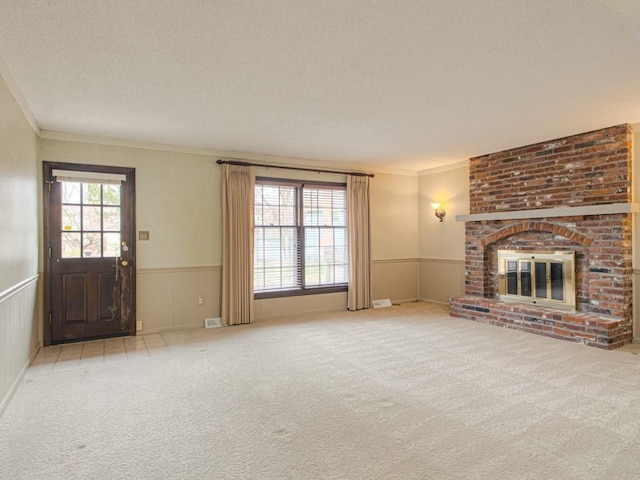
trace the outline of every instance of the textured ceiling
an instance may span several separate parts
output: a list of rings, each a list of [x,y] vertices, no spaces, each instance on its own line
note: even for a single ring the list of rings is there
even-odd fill
[[[636,0],[379,0],[92,0],[0,0],[0,55],[40,129],[111,138],[391,168],[417,170],[436,167],[494,151],[617,124],[640,122],[640,3]]]

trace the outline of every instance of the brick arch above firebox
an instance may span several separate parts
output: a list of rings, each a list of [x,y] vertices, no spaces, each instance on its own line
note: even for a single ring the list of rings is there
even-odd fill
[[[480,242],[482,247],[486,247],[501,240],[523,232],[537,231],[549,233],[562,236],[576,243],[586,247],[591,246],[593,239],[582,234],[565,226],[547,222],[535,221],[523,221],[506,226],[495,232],[484,237]]]

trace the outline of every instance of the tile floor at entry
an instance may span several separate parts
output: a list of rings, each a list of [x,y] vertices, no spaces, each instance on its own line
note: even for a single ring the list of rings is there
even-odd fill
[[[51,346],[40,349],[30,367],[30,374],[106,364],[113,362],[130,360],[138,358],[167,354],[169,350],[164,340],[160,334],[151,334],[126,337],[121,337]]]

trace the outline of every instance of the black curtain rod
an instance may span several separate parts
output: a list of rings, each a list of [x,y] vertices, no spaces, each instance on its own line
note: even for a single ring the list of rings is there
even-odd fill
[[[376,175],[373,174],[360,172],[350,172],[307,168],[275,165],[259,164],[241,161],[226,160],[218,159],[216,163],[220,165],[226,164],[238,166],[243,166],[247,167],[252,166],[260,167],[284,169],[288,170],[309,171],[313,172],[322,173],[343,174],[355,176],[367,176],[372,178]]]

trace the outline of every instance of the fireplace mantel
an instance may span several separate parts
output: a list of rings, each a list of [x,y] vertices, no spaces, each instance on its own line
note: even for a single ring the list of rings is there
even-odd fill
[[[523,210],[462,215],[456,215],[455,220],[458,222],[469,222],[499,220],[513,220],[543,218],[597,215],[628,213],[636,213],[640,212],[640,204],[636,203],[614,203],[610,204],[604,204],[584,206],[572,207],[567,206],[542,209]]]

